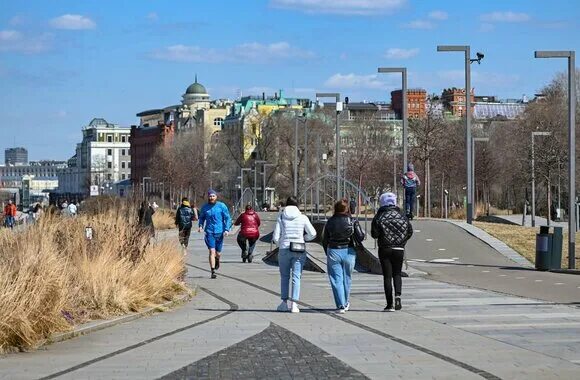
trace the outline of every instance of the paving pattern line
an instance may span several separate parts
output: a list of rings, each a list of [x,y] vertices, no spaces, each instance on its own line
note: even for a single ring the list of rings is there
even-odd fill
[[[432,350],[395,336],[370,327],[322,309],[301,301],[296,302],[303,306],[308,307],[314,311],[331,317],[374,334],[390,340],[405,346],[427,354],[454,365],[480,376],[488,380],[501,380],[501,378],[487,371],[479,369],[468,364]],[[220,274],[220,276],[237,281],[278,297],[281,295],[274,291],[240,278],[224,274]],[[209,273],[210,271],[204,268],[189,264],[184,265]]]
[[[83,368],[93,364],[146,345],[162,339],[202,325],[222,318],[238,310],[240,306],[226,299],[203,287],[198,288],[215,298],[225,303],[229,306],[229,310],[209,318],[171,331],[154,337],[135,344],[99,357],[90,360],[69,368],[41,378],[38,380],[47,380],[56,378]]]

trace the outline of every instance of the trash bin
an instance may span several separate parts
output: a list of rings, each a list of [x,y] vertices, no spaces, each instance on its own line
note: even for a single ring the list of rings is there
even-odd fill
[[[549,227],[545,226],[540,226],[540,233],[536,235],[536,252],[535,269],[537,270],[546,271],[550,269],[551,261],[551,240],[552,236],[549,232]]]
[[[562,254],[563,234],[563,227],[553,227],[553,234],[551,234],[551,253],[550,251],[551,260],[550,269],[561,269]]]

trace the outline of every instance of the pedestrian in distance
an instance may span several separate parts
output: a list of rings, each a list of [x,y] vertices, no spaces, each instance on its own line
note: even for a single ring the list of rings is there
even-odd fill
[[[8,202],[4,208],[4,223],[5,227],[12,229],[13,229],[15,223],[15,219],[17,214],[17,209],[15,205],[12,200],[8,200]]]
[[[148,237],[154,237],[155,233],[154,225],[153,220],[153,215],[155,212],[151,206],[147,201],[142,201],[140,208],[138,212],[139,224],[142,229],[150,236]]]
[[[322,244],[327,257],[327,261],[328,275],[330,282],[336,307],[338,313],[344,313],[349,310],[350,306],[349,300],[351,285],[351,278],[355,263],[356,256],[354,236],[354,221],[351,217],[347,198],[334,204],[334,214],[326,223],[322,237]]]
[[[202,208],[199,215],[199,233],[205,231],[205,236],[204,240],[209,252],[208,260],[210,267],[212,280],[218,277],[215,272],[220,266],[220,260],[223,244],[224,236],[228,236],[231,226],[231,219],[229,211],[227,207],[224,203],[217,200],[217,194],[212,188],[208,192],[208,202]]]
[[[253,254],[256,243],[260,236],[259,229],[261,222],[258,214],[253,209],[249,203],[245,208],[245,212],[240,215],[235,221],[234,226],[241,226],[240,231],[237,237],[237,242],[242,251],[241,256],[244,263],[247,261],[251,263],[253,259]]]
[[[383,274],[384,290],[387,304],[384,311],[391,312],[402,308],[401,298],[402,292],[402,281],[401,274],[404,257],[404,251],[406,243],[409,240],[413,233],[412,225],[407,217],[401,213],[400,209],[396,205],[396,195],[392,193],[385,193],[380,196],[379,202],[381,206],[373,219],[371,229],[371,236],[378,240],[379,254],[379,258]],[[393,305],[393,285],[394,283],[395,301]]]
[[[190,237],[192,226],[193,228],[193,222],[198,220],[197,210],[191,207],[188,197],[184,197],[179,207],[176,212],[175,219],[175,224],[178,228],[179,234],[179,241],[184,250],[184,255],[187,249]]]
[[[279,248],[278,259],[281,278],[281,303],[276,310],[282,312],[289,311],[296,313],[300,311],[297,304],[300,293],[300,282],[302,270],[306,260],[306,248],[305,241],[312,241],[316,236],[316,231],[310,222],[307,216],[302,214],[298,208],[298,203],[296,198],[292,196],[287,199],[285,208],[278,217],[273,234],[272,241],[277,244]],[[289,287],[291,273],[292,275],[292,294],[289,298]]]
[[[402,175],[401,179],[401,183],[404,188],[405,200],[405,212],[408,219],[413,220],[413,208],[415,200],[417,188],[421,183],[418,176],[414,171],[414,167],[412,163],[407,164],[407,172]]]
[[[68,216],[72,217],[76,217],[78,209],[75,201],[71,201],[67,208],[68,210]]]
[[[357,203],[354,196],[351,196],[349,205],[350,211],[350,212],[352,215],[356,215],[357,213]]]

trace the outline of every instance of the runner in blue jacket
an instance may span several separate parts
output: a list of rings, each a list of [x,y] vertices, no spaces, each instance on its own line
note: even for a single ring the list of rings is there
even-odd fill
[[[201,209],[199,217],[199,232],[205,231],[205,242],[209,252],[209,261],[211,272],[211,278],[215,280],[216,276],[215,271],[220,267],[220,258],[223,245],[224,236],[228,236],[231,226],[231,218],[227,206],[222,202],[217,201],[217,193],[211,189],[208,192],[208,202]]]

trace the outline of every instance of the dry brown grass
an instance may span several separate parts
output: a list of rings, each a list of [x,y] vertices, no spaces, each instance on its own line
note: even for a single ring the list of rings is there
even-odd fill
[[[136,224],[133,211],[124,206],[100,214],[66,218],[47,214],[36,224],[18,233],[4,230],[0,232],[0,352],[16,348],[23,350],[34,348],[53,333],[69,330],[75,325],[92,319],[103,318],[135,311],[173,298],[187,289],[178,279],[184,270],[183,256],[174,242],[165,241],[151,243],[149,237]],[[88,224],[94,228],[94,239],[89,241],[85,237],[85,228]]]
[[[175,228],[175,212],[173,211],[159,208],[153,215],[153,221],[155,229],[163,230],[168,229]]]
[[[500,240],[519,253],[533,263],[535,262],[535,243],[536,235],[539,231],[539,227],[526,227],[515,225],[492,223],[474,222],[474,225]],[[567,243],[568,235],[566,231],[563,238],[562,257],[562,268],[568,268],[568,248]],[[580,249],[577,245],[575,253],[576,261],[576,268],[580,263]],[[580,233],[576,233],[576,239],[578,240]]]

